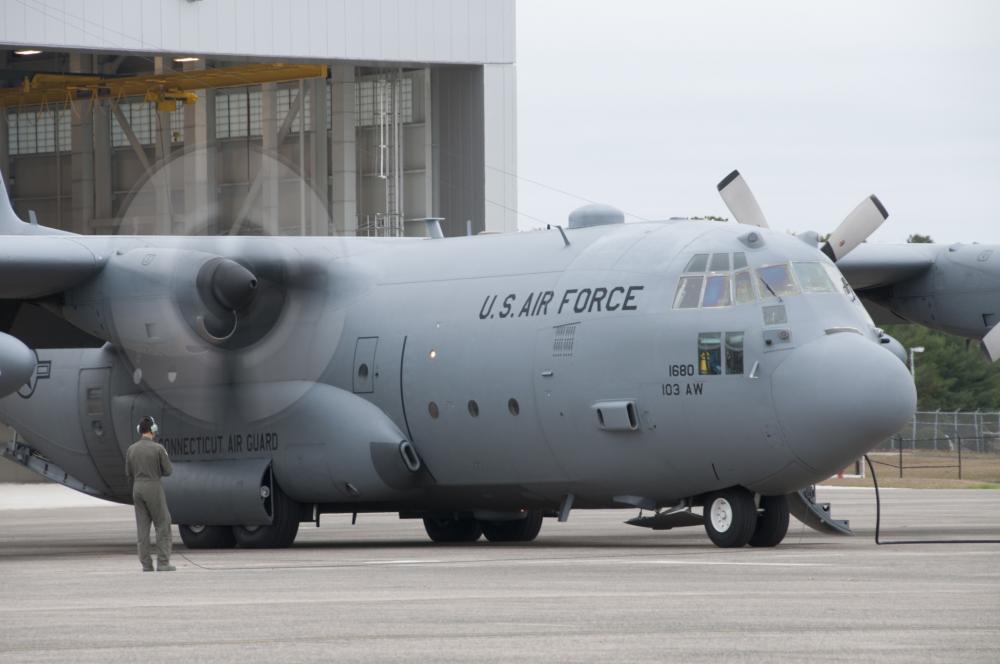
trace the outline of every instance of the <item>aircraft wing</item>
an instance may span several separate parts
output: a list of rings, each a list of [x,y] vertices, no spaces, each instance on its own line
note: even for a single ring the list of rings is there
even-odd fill
[[[82,283],[100,271],[104,263],[104,257],[98,257],[87,247],[73,239],[73,236],[35,235],[15,235],[11,236],[0,236],[0,299],[24,300],[33,299],[55,294]]]
[[[934,245],[916,244],[901,244],[883,245],[866,243],[860,245],[848,255],[838,261],[837,266],[856,291],[887,286],[912,278],[927,270],[934,264],[935,254],[933,249]]]

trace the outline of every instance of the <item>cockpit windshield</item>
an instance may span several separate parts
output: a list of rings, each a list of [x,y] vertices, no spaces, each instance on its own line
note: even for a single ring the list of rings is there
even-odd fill
[[[822,265],[818,263],[806,262],[797,262],[793,264],[796,276],[804,292],[832,293],[837,291],[834,286]]]
[[[856,298],[844,278],[832,267],[819,262],[802,262],[771,264],[755,268],[749,267],[745,253],[702,253],[691,256],[678,283],[673,304],[674,309],[720,308],[778,299],[802,293],[838,293],[842,289],[849,298]]]
[[[766,266],[756,269],[762,298],[766,299],[798,294],[800,291],[798,286],[793,279],[788,264],[780,264]]]

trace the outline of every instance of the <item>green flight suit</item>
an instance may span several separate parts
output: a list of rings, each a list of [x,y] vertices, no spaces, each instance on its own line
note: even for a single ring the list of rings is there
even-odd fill
[[[151,523],[155,526],[156,536],[157,561],[158,567],[163,568],[169,565],[172,541],[171,528],[171,519],[160,478],[171,474],[173,469],[167,453],[163,446],[149,438],[142,438],[129,447],[126,454],[126,475],[133,484],[133,496],[138,536],[138,555],[144,570],[152,570],[152,565],[149,528]]]

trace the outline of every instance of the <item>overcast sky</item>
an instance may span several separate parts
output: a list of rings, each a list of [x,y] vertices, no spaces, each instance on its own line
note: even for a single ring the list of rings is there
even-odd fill
[[[891,215],[872,240],[903,241],[910,232],[928,233],[938,242],[1000,242],[1000,1],[842,1],[825,3],[790,1],[519,0],[517,6],[518,148],[520,226],[527,229],[544,223],[563,223],[568,212],[588,199],[608,203],[642,218],[715,214],[730,217],[714,185],[735,167],[746,177],[773,228],[829,232],[866,194],[877,193]]]

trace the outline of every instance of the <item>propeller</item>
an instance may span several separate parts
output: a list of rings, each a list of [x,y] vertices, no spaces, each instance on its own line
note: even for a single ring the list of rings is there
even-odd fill
[[[992,362],[996,362],[1000,357],[1000,324],[993,327],[981,340],[982,348],[988,359]]]
[[[749,187],[738,170],[734,170],[717,185],[720,195],[730,211],[739,223],[764,228],[769,227],[762,211]]]
[[[821,249],[833,262],[838,261],[869,237],[888,217],[888,212],[875,195],[871,195],[854,208],[834,231]],[[751,190],[738,170],[734,170],[717,185],[720,195],[730,211],[739,223],[768,229],[766,220]]]
[[[218,431],[242,430],[284,411],[305,395],[328,368],[346,325],[345,304],[373,287],[373,276],[352,262],[348,249],[334,238],[321,243],[265,236],[283,232],[282,219],[298,218],[305,209],[307,228],[327,229],[330,212],[310,187],[302,209],[287,210],[260,186],[235,203],[242,233],[215,236],[233,223],[219,204],[204,200],[196,190],[179,205],[172,198],[166,210],[157,209],[157,215],[169,215],[171,240],[153,239],[110,259],[108,268],[120,268],[115,278],[105,269],[111,311],[107,325],[111,339],[132,372],[132,382],[178,415]],[[175,153],[140,185],[121,214],[123,235],[149,229],[149,201],[157,201],[157,191],[171,189],[170,172],[194,173],[209,156],[200,149]],[[262,150],[259,169],[272,174],[278,182],[299,177],[277,154]]]
[[[888,213],[879,200],[875,195],[871,195],[855,207],[831,234],[821,250],[834,262],[842,258],[860,244],[880,226],[888,218]]]

